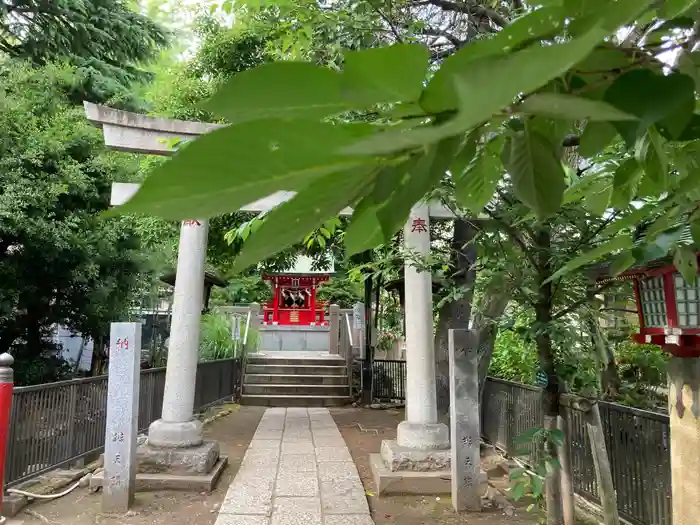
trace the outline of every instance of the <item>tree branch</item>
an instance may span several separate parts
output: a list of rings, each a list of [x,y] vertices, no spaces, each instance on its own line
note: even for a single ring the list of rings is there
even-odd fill
[[[508,26],[508,21],[501,15],[494,10],[480,5],[475,5],[470,3],[447,0],[428,0],[428,3],[441,8],[446,11],[458,12],[475,16],[485,17],[501,28]],[[416,4],[424,4],[424,2],[420,2]]]
[[[585,304],[590,301],[590,297],[595,295],[606,289],[612,285],[614,281],[610,281],[599,286],[595,288],[590,291],[590,295],[588,295],[582,299],[575,302],[570,306],[565,308],[552,316],[552,320],[558,319],[568,314],[573,312]]]

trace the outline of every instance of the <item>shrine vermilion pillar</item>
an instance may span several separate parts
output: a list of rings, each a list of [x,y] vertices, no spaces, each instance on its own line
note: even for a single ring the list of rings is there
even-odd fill
[[[693,525],[698,523],[698,504],[700,500],[700,358],[672,357],[668,365],[669,391],[668,397],[670,424],[670,441],[672,492],[672,524],[677,525]]]

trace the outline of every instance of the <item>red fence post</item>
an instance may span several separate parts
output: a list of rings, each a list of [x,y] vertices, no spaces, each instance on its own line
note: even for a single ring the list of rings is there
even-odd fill
[[[8,439],[12,398],[13,384],[13,372],[12,367],[14,360],[11,355],[7,353],[3,353],[0,357],[0,511],[2,508],[2,502],[4,491],[4,472],[6,461],[7,439]],[[2,522],[2,518],[0,518],[0,523]]]

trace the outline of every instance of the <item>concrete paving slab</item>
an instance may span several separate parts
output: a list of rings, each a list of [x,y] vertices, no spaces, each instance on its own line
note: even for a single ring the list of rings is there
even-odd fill
[[[317,467],[315,458],[315,454],[286,454],[281,457],[279,465],[280,472],[286,471],[299,472],[317,472]]]
[[[215,523],[215,525],[270,525],[271,518],[266,516],[250,515],[241,515],[219,514]],[[351,521],[348,525],[355,525]],[[359,525],[364,525],[360,523]]]
[[[317,497],[319,493],[319,484],[316,472],[306,472],[284,471],[280,470],[276,482],[274,494],[277,497],[283,496],[290,497]]]
[[[355,465],[345,443],[327,409],[291,407],[287,409],[272,408],[267,410],[246,453],[234,480],[230,484],[215,525],[372,525],[365,493]]]
[[[374,522],[369,514],[359,514],[355,515],[326,515],[323,520],[323,525],[374,525]]]
[[[324,462],[353,461],[349,451],[345,445],[341,447],[319,447],[315,448],[316,457],[318,462]]]

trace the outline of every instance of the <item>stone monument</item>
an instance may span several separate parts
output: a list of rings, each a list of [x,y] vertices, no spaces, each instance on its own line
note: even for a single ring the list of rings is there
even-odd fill
[[[451,484],[452,504],[457,512],[481,510],[480,475],[480,426],[478,360],[478,351],[473,333],[466,330],[452,330],[448,331],[449,359],[451,462]]]
[[[141,335],[142,327],[140,323],[111,323],[110,342],[104,468],[102,511],[106,513],[126,513],[134,502],[136,471],[137,467],[136,456],[138,425],[140,370]]]

